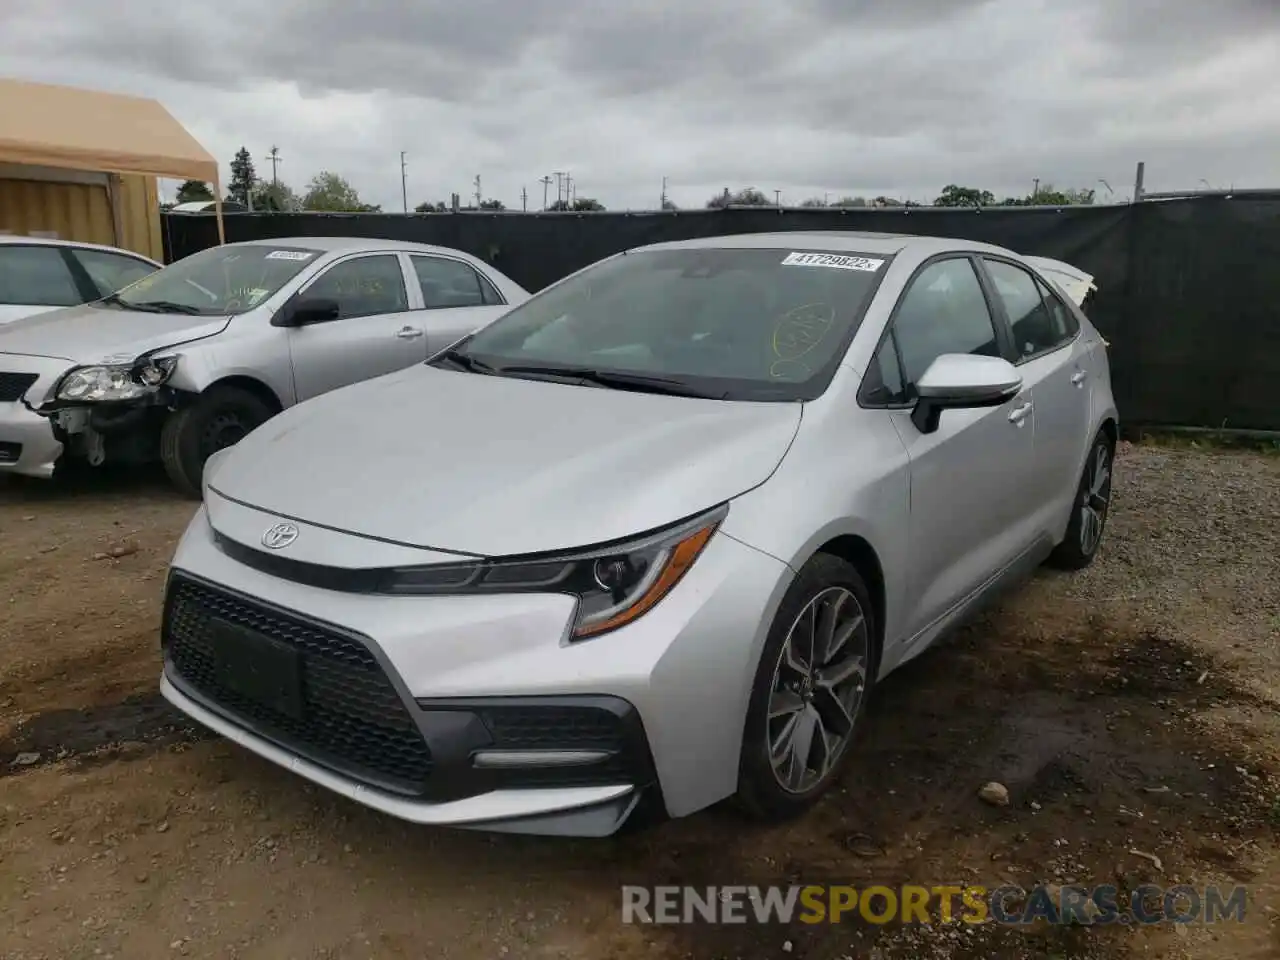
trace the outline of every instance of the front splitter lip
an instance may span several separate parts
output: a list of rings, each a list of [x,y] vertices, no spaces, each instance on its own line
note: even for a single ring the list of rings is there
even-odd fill
[[[553,833],[568,836],[606,836],[616,831],[631,811],[639,797],[636,787],[627,784],[593,787],[504,789],[444,803],[423,803],[387,794],[336,774],[264,740],[200,705],[175,687],[163,672],[160,681],[160,693],[169,703],[193,719],[252,752],[323,787],[373,809],[412,823],[508,832]],[[617,816],[601,816],[602,808],[616,808]],[[528,829],[522,829],[522,822],[528,822]]]

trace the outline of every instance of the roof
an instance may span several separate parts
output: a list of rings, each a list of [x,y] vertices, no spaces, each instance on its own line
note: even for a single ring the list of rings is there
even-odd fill
[[[653,244],[639,249],[663,249],[768,248],[817,250],[857,254],[894,255],[910,247],[926,254],[954,249],[977,250],[1008,253],[1006,249],[984,243],[953,238],[854,231],[784,231],[707,237]]]
[[[382,250],[445,254],[451,256],[467,255],[461,251],[455,249],[412,242],[368,237],[308,237],[293,236],[289,237],[266,238],[239,242],[231,245],[247,245],[307,248],[327,252],[340,252],[377,249]]]
[[[218,182],[218,163],[157,100],[13,79],[0,79],[0,161],[51,167]]]
[[[162,266],[150,258],[131,250],[104,245],[84,242],[9,234],[0,234],[0,246],[8,244],[14,244],[62,247],[73,247],[79,249],[95,250],[122,255],[152,263],[158,267]]]

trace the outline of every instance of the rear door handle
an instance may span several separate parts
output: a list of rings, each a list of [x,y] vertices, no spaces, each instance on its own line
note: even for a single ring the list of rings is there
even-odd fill
[[[396,332],[396,337],[403,339],[412,339],[423,336],[423,331],[420,329],[406,326]]]
[[[1032,403],[1026,402],[1009,413],[1008,418],[1010,422],[1016,425],[1020,425],[1030,413],[1032,409]]]
[[[1070,378],[1071,383],[1076,386],[1080,386],[1086,379],[1088,375],[1086,371],[1078,370]]]

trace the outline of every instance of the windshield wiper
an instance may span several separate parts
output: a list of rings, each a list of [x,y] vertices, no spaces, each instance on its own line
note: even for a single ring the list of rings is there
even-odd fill
[[[468,354],[463,353],[455,348],[449,348],[438,356],[438,360],[446,360],[467,371],[477,373],[490,374],[494,372],[494,367]]]
[[[119,300],[120,304],[127,308],[146,312],[163,313],[172,313],[201,316],[206,314],[201,308],[168,300],[159,300],[135,302]]]
[[[676,396],[713,399],[723,399],[727,394],[713,393],[699,389],[681,380],[662,376],[602,370],[586,367],[572,366],[532,365],[505,365],[496,369],[498,374],[530,374],[579,379],[602,387]]]

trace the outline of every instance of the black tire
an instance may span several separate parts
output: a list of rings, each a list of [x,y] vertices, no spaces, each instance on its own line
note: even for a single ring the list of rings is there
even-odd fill
[[[1106,431],[1100,431],[1093,441],[1072,503],[1071,514],[1063,541],[1055,547],[1047,562],[1048,566],[1067,571],[1077,571],[1088,567],[1094,560],[1103,537],[1108,516],[1114,466],[1114,443]],[[1087,536],[1086,516],[1090,511],[1096,519],[1096,533]],[[1101,462],[1107,473],[1101,486],[1096,483],[1096,471]]]
[[[793,818],[809,809],[838,778],[857,737],[873,685],[878,661],[878,627],[868,588],[856,569],[848,562],[830,554],[817,554],[802,567],[782,600],[767,637],[755,675],[744,730],[739,773],[737,804],[756,820],[777,821]],[[776,683],[792,670],[780,664],[792,626],[823,595],[841,598],[841,616],[849,616],[849,599],[855,600],[863,624],[841,649],[862,653],[863,678],[849,681],[850,694],[855,685],[860,691],[855,708],[843,711],[852,721],[852,732],[844,739],[823,773],[807,785],[801,782],[785,788],[771,758],[771,740],[790,720],[770,720],[770,703]],[[826,691],[811,684],[807,687],[815,707],[823,713]],[[815,755],[811,749],[808,756],[811,762]]]
[[[271,417],[275,411],[269,404],[255,394],[235,386],[213,386],[194,402],[171,413],[163,425],[161,436],[161,456],[165,470],[171,482],[186,496],[199,499],[201,495],[201,483],[205,461],[217,450],[232,445]]]

